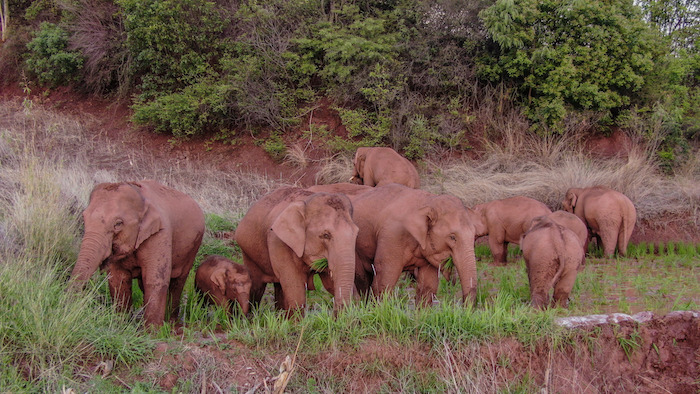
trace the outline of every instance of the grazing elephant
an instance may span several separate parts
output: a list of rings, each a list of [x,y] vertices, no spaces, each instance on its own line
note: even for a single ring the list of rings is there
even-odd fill
[[[626,256],[628,243],[636,222],[636,210],[630,199],[623,194],[603,186],[596,186],[587,188],[572,188],[568,190],[562,203],[564,210],[574,214],[585,222],[589,230],[590,235],[597,237],[598,245],[602,247],[606,256],[613,256],[616,247],[621,256]]]
[[[336,193],[345,194],[351,199],[356,196],[373,189],[373,187],[369,186],[350,183],[337,183],[335,184],[315,185],[308,188],[307,190],[314,192]]]
[[[558,224],[550,218],[544,216],[532,228],[522,235],[520,245],[524,256],[530,287],[531,302],[534,307],[543,308],[550,304],[549,290],[554,287],[553,301],[563,307],[567,307],[569,295],[574,285],[579,265],[583,258],[584,253],[577,235],[571,230]]]
[[[477,236],[489,235],[488,243],[494,258],[494,264],[501,265],[506,264],[507,249],[508,243],[518,244],[523,233],[528,230],[531,220],[535,217],[550,214],[551,210],[544,204],[532,198],[520,196],[488,202],[474,206],[473,209],[480,219],[479,230]]]
[[[580,218],[573,214],[562,210],[559,210],[544,216],[540,216],[532,219],[530,227],[531,228],[541,222],[543,218],[548,218],[560,225],[573,231],[576,235],[584,252],[584,256],[578,269],[582,269],[585,264],[585,254],[587,250],[588,240],[588,230],[584,222]]]
[[[137,278],[144,294],[145,320],[148,326],[162,325],[169,293],[172,312],[171,317],[177,317],[182,291],[200,245],[205,228],[204,215],[197,203],[187,195],[153,181],[105,183],[97,185],[91,193],[89,204],[83,213],[85,230],[76,264],[71,275],[71,287],[82,286],[100,266],[108,272],[108,285],[114,302],[119,310],[127,310],[131,305],[132,279]]]
[[[333,280],[334,308],[336,312],[351,300],[354,291],[355,247],[358,229],[352,219],[352,205],[348,197],[340,194],[316,193],[299,188],[285,187],[276,190],[263,197],[252,206],[240,222],[235,233],[235,239],[242,250],[244,263],[248,269],[252,280],[251,295],[251,304],[255,306],[260,302],[267,283],[274,283],[276,306],[288,312],[288,316],[305,307],[306,297],[306,286],[310,277],[317,272],[310,267],[322,259],[327,259],[327,273]]]
[[[397,184],[389,185],[373,189],[352,198],[355,213],[353,217],[360,230],[357,239],[357,272],[356,285],[360,293],[367,294],[370,287],[377,296],[394,287],[402,271],[414,272],[417,282],[416,299],[424,305],[431,304],[438,287],[438,270],[450,256],[459,276],[464,300],[475,301],[477,280],[474,247],[475,233],[473,212],[464,207],[460,200],[453,196],[438,195]]]
[[[353,159],[354,172],[351,182],[372,186],[381,186],[392,183],[402,184],[411,188],[420,189],[420,178],[418,172],[411,162],[392,149],[387,147],[359,147]]]
[[[249,302],[250,291],[252,283],[248,270],[244,265],[236,263],[222,256],[216,255],[211,255],[206,258],[196,270],[195,281],[195,286],[198,291],[207,295],[207,299],[224,308],[230,313],[234,313],[234,302],[238,303],[243,314],[247,315],[250,309]]]

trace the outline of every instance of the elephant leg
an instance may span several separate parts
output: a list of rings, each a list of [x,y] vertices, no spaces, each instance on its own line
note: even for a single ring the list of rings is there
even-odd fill
[[[542,270],[533,266],[531,261],[526,261],[527,267],[528,278],[530,289],[531,302],[532,306],[541,309],[545,307],[549,304],[549,296],[548,294],[551,278],[546,278]]]
[[[170,316],[171,319],[177,319],[179,315],[179,310],[181,298],[182,293],[187,279],[187,275],[183,275],[182,277],[176,278],[171,279],[169,287]]]
[[[367,300],[369,296],[371,287],[374,279],[374,272],[373,263],[356,254],[355,284],[358,293],[361,298]]]
[[[488,241],[493,257],[493,261],[494,265],[506,265],[507,248],[507,244],[504,238],[497,235],[493,236],[489,234],[489,241]]]
[[[372,285],[373,294],[377,297],[381,297],[389,289],[393,288],[396,284],[403,270],[403,266],[402,262],[395,258],[393,259],[387,259],[378,256],[375,260],[374,268],[376,272]]]
[[[129,272],[121,269],[110,269],[108,277],[108,285],[113,302],[118,312],[126,312],[131,308],[132,302],[132,294],[131,290],[132,278]]]
[[[616,248],[618,235],[616,231],[610,230],[603,230],[601,235],[602,241],[602,247],[604,252],[604,256],[611,257],[613,256]]]
[[[622,229],[618,232],[617,245],[618,253],[623,256],[627,257],[627,250],[629,239],[629,235],[626,235],[625,233]]]
[[[417,284],[416,293],[416,305],[428,306],[432,305],[433,298],[437,293],[439,281],[437,268],[431,265],[425,265],[427,266],[420,267],[415,270]]]
[[[257,308],[259,305],[264,294],[267,283],[259,281],[253,280],[252,281],[250,292],[250,300],[251,308]]]
[[[280,296],[284,303],[284,309],[287,310],[287,315],[290,316],[299,310],[303,311],[306,299],[306,288],[307,276],[300,272],[286,272],[285,275],[280,275],[280,284],[279,282],[281,292]],[[278,284],[275,284],[276,294],[276,299],[278,294],[277,287]]]
[[[571,292],[574,286],[575,281],[577,273],[577,270],[572,267],[564,268],[564,271],[558,281],[554,286],[553,302],[557,305],[564,308],[568,307],[568,299]]]

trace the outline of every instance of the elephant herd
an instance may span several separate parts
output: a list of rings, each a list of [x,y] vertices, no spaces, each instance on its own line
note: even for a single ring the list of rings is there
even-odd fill
[[[636,211],[631,201],[623,194],[602,186],[569,189],[562,203],[564,210],[553,212],[543,203],[527,197],[519,196],[467,207],[456,197],[445,194],[434,194],[420,189],[420,178],[412,163],[389,148],[358,148],[353,161],[354,173],[350,183],[318,185],[307,188],[282,187],[264,196],[252,205],[237,227],[234,237],[242,252],[243,266],[221,256],[208,256],[195,271],[195,286],[212,301],[233,311],[236,303],[244,314],[259,304],[268,283],[273,283],[275,306],[291,315],[305,309],[307,291],[317,273],[325,289],[333,295],[335,313],[353,299],[381,295],[394,287],[403,272],[409,272],[416,279],[416,302],[430,306],[437,293],[440,272],[449,277],[453,266],[457,272],[464,302],[475,303],[477,280],[474,246],[477,237],[486,236],[496,264],[506,264],[507,243],[519,244],[526,262],[532,305],[545,308],[550,302],[549,291],[553,288],[554,302],[565,307],[577,274],[582,269],[589,239],[594,236],[608,256],[617,251],[624,256],[636,219]],[[150,326],[162,324],[169,297],[172,317],[177,316],[181,294],[204,234],[204,215],[195,201],[185,194],[152,181],[98,184],[92,192],[88,206],[84,212],[85,232],[76,264],[71,275],[71,287],[82,286],[99,267],[107,271],[110,292],[117,309],[124,310],[131,306],[131,281],[136,278],[144,295],[145,323]],[[451,259],[452,263],[448,270],[445,263]]]

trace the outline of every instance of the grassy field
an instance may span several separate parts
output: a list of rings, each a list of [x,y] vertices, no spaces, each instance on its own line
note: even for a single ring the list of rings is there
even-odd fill
[[[515,247],[511,249],[508,266],[493,267],[487,246],[477,245],[479,282],[477,307],[461,306],[458,287],[442,280],[436,305],[431,308],[415,308],[410,280],[403,278],[393,295],[380,302],[355,303],[333,319],[331,297],[322,290],[310,292],[308,312],[303,319],[288,320],[272,309],[269,295],[250,319],[229,319],[221,309],[206,306],[193,289],[193,274],[186,286],[180,323],[168,323],[155,333],[142,330],[139,312],[129,316],[113,313],[104,274],[97,274],[84,294],[65,293],[65,284],[76,258],[81,235],[81,213],[95,182],[153,178],[193,195],[207,213],[207,231],[196,265],[208,254],[221,254],[240,261],[238,249],[222,235],[233,230],[251,202],[280,184],[276,181],[244,173],[219,173],[199,167],[194,163],[162,165],[143,152],[126,152],[103,142],[88,120],[65,116],[36,106],[0,102],[0,311],[0,392],[44,391],[56,392],[68,387],[81,391],[162,392],[156,377],[166,373],[150,370],[157,344],[164,342],[176,350],[207,340],[220,350],[255,358],[267,374],[278,375],[279,354],[299,356],[299,367],[290,376],[288,389],[298,392],[346,392],[359,377],[375,376],[380,391],[439,392],[481,391],[532,392],[540,390],[532,375],[501,376],[475,363],[468,368],[455,362],[455,357],[480,359],[479,344],[512,338],[525,348],[543,340],[556,345],[572,334],[553,323],[556,317],[616,312],[699,310],[700,301],[700,246],[681,242],[632,244],[628,258],[604,259],[593,253],[576,282],[568,309],[533,310],[528,304],[529,293],[524,264]],[[603,181],[629,195],[638,208],[640,220],[657,221],[682,217],[691,224],[698,224],[700,172],[696,161],[673,177],[661,175],[641,149],[625,160],[603,161],[591,160],[569,143],[538,144],[521,136],[522,142],[497,147],[482,161],[446,165],[424,162],[425,189],[455,194],[468,205],[521,193],[541,200],[555,208],[565,189],[576,184],[587,185]],[[360,358],[339,371],[312,368],[315,358],[328,353],[353,354],[374,344],[417,358],[416,365]],[[216,362],[202,362],[201,370],[178,380],[172,391],[197,392],[207,383],[203,370],[216,377]],[[330,180],[346,171],[340,158],[330,162],[324,179]],[[434,359],[420,364],[421,353]],[[242,345],[239,350],[232,348],[231,341]]]

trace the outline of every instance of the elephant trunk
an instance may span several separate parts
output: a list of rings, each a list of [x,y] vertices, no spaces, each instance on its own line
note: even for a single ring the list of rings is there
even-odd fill
[[[237,302],[239,303],[241,310],[243,316],[247,316],[249,314],[250,308],[250,300],[249,293],[239,293],[237,297]]]
[[[477,281],[476,260],[474,250],[474,239],[461,243],[453,252],[453,263],[457,270],[462,290],[463,303],[468,303],[476,304]]]
[[[337,251],[332,252],[329,256],[329,268],[332,276],[334,289],[334,312],[336,313],[351,301],[353,297],[355,274],[355,255],[354,242],[351,242],[352,247],[344,247]]]
[[[78,285],[82,286],[94,273],[100,265],[111,253],[111,241],[103,235],[95,233],[86,233],[82,240],[76,264],[71,274],[71,279],[73,286]]]

